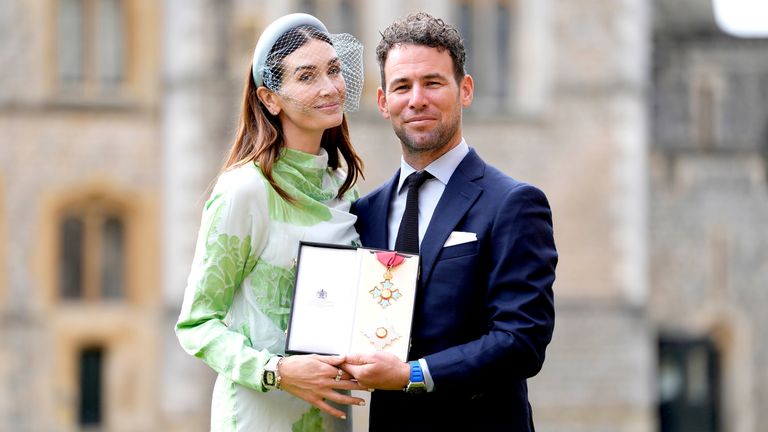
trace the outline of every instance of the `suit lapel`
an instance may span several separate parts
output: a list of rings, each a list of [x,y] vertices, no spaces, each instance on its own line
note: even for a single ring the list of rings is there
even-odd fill
[[[393,194],[397,186],[399,178],[399,169],[392,178],[386,183],[382,187],[380,191],[370,203],[370,210],[368,214],[375,223],[368,223],[370,236],[365,246],[382,249],[388,249],[388,225],[389,205]]]
[[[470,150],[451,177],[438,203],[421,244],[421,286],[427,286],[435,262],[445,242],[460,221],[482,193],[482,188],[472,182],[478,178],[482,177],[484,169],[484,164],[474,150]]]

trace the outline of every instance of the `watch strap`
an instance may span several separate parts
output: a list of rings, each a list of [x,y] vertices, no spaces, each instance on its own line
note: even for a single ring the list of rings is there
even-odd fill
[[[416,361],[409,362],[410,370],[410,376],[408,385],[404,389],[405,392],[414,394],[418,393],[422,393],[426,392],[426,385],[422,369],[420,363]]]
[[[410,382],[424,382],[423,374],[420,363],[416,361],[409,362],[410,368]]]

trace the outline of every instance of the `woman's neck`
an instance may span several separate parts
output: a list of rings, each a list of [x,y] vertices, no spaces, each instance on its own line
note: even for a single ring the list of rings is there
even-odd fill
[[[284,122],[283,127],[283,132],[285,140],[285,147],[296,150],[315,155],[319,154],[321,146],[321,142],[324,131],[308,130],[300,128],[290,122]]]

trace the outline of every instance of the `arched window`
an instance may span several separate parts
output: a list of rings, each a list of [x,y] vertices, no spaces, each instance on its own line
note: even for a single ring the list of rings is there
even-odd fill
[[[108,206],[96,198],[67,209],[59,224],[59,298],[67,300],[83,300],[118,299],[125,297],[125,223],[119,211],[113,206]]]

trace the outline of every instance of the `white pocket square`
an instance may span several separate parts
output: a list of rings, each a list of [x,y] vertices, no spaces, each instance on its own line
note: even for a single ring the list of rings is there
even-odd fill
[[[453,231],[449,236],[445,243],[443,247],[448,247],[470,242],[477,241],[477,237],[476,233],[469,232]]]

